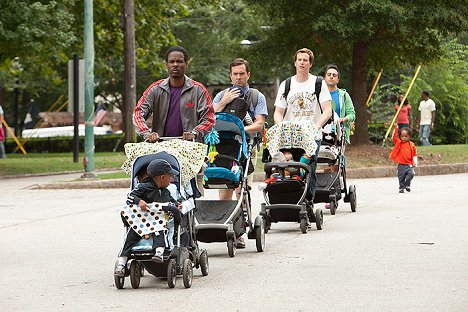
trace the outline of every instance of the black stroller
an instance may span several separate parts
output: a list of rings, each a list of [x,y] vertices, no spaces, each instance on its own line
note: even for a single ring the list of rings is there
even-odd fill
[[[119,289],[123,288],[126,275],[130,277],[131,284],[133,288],[138,288],[140,284],[140,279],[144,274],[145,269],[151,274],[159,278],[167,278],[167,283],[170,288],[174,288],[178,274],[183,276],[184,287],[188,288],[192,286],[193,268],[200,268],[203,276],[207,276],[209,271],[208,255],[206,250],[199,248],[194,229],[194,198],[196,194],[196,184],[194,180],[191,181],[190,186],[183,186],[181,182],[180,169],[179,163],[174,156],[166,152],[158,152],[160,153],[146,155],[138,157],[134,162],[132,168],[132,178],[131,189],[138,183],[138,172],[142,169],[144,170],[153,159],[163,159],[169,162],[172,167],[179,171],[179,177],[172,188],[171,193],[174,198],[181,202],[183,207],[181,213],[178,208],[173,211],[174,217],[174,235],[169,230],[167,238],[168,243],[163,254],[163,263],[159,264],[151,261],[151,259],[155,252],[152,248],[152,238],[148,239],[142,238],[138,244],[133,247],[127,262],[125,277],[114,277],[115,281],[115,286]]]
[[[298,222],[302,233],[307,233],[310,223],[315,223],[318,230],[321,230],[323,226],[323,215],[321,209],[315,209],[309,195],[312,165],[315,160],[313,156],[308,164],[300,161],[306,150],[311,154],[317,147],[309,126],[300,122],[283,122],[282,124],[276,125],[269,129],[267,133],[268,142],[267,142],[269,149],[264,149],[264,154],[262,160],[265,164],[264,169],[266,177],[263,191],[265,202],[261,207],[261,214],[265,221],[265,231],[268,232],[271,227],[271,223],[284,222]],[[292,160],[288,161],[272,161],[270,154],[272,152],[288,152],[292,154]]]
[[[234,258],[237,245],[236,237],[245,233],[248,227],[248,239],[256,239],[256,247],[258,252],[263,252],[265,244],[264,222],[260,215],[253,220],[252,218],[250,192],[247,185],[247,177],[252,171],[250,156],[255,144],[255,139],[247,140],[246,135],[242,121],[235,116],[228,113],[217,113],[214,129],[217,139],[209,144],[208,151],[208,166],[204,172],[204,189],[235,189],[241,185],[240,196],[238,200],[197,200],[197,209],[195,213],[195,227],[198,240],[205,243],[220,242],[227,242],[229,256]]]
[[[342,193],[345,193],[343,200],[350,203],[351,211],[355,212],[357,207],[356,190],[355,185],[347,186],[346,175],[345,157],[344,153],[345,147],[345,132],[342,127],[338,132],[323,133],[322,143],[319,151],[317,163],[317,185],[314,203],[319,203],[324,202],[329,204],[330,214],[335,215],[339,200],[342,198]]]

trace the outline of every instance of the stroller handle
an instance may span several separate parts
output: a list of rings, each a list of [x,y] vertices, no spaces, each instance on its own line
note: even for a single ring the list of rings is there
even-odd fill
[[[299,169],[303,169],[307,172],[310,172],[310,165],[308,165],[302,162],[272,162],[264,164],[264,168],[265,170],[269,170],[275,168],[279,168],[284,169],[290,167],[298,168]]]
[[[183,137],[184,136],[175,136],[171,137],[158,137],[158,138],[157,142],[168,141],[177,139],[181,139],[182,141]],[[195,141],[195,137],[194,139],[188,140],[191,141]],[[146,138],[144,141],[145,142],[149,142]]]
[[[180,209],[173,204],[168,204],[170,205],[164,206],[162,207],[163,211],[167,212],[171,212],[174,218],[174,222],[177,223],[181,222],[182,214],[180,210]]]

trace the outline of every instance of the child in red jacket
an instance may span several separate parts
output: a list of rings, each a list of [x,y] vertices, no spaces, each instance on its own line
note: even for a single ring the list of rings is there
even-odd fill
[[[394,147],[390,155],[390,159],[399,164],[398,165],[399,193],[404,193],[405,188],[407,192],[411,192],[410,185],[412,180],[414,176],[414,171],[413,167],[417,167],[417,152],[414,143],[410,141],[411,134],[411,130],[409,128],[405,127],[398,130],[398,126],[397,123],[393,132],[392,139],[394,143]]]

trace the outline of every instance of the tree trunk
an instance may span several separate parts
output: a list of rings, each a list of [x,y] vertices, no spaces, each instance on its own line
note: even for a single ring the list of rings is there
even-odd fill
[[[135,31],[134,8],[134,0],[124,0],[124,57],[125,61],[124,78],[124,98],[122,114],[123,120],[123,125],[125,136],[125,143],[131,142],[135,142],[136,138],[132,120],[133,112],[136,100],[136,86],[135,51]]]
[[[358,42],[353,46],[352,67],[352,97],[356,112],[355,133],[351,138],[353,144],[357,145],[368,144],[368,117],[366,105],[367,95],[367,77],[368,73],[367,66],[367,45],[363,42]]]

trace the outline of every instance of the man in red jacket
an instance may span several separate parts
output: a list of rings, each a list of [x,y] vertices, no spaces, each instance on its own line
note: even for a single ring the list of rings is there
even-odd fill
[[[191,79],[185,75],[188,64],[188,53],[183,47],[177,46],[170,47],[166,54],[166,65],[169,77],[151,84],[145,91],[135,107],[133,117],[133,122],[139,135],[147,141],[152,142],[158,141],[159,137],[177,137],[181,136],[187,140],[191,140],[195,138],[200,142],[204,135],[210,131],[214,124],[215,120],[214,112],[212,102],[208,92],[204,85],[196,81]],[[146,121],[152,114],[152,129],[150,130]]]

